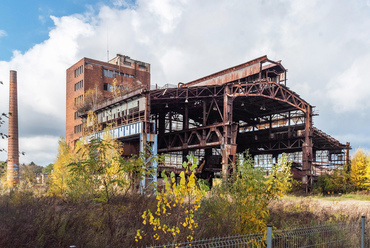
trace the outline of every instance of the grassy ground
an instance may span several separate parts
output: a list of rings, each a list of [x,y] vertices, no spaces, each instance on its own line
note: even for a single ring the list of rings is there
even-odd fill
[[[367,192],[359,192],[357,193],[353,193],[338,195],[340,194],[332,195],[328,195],[322,196],[324,195],[312,196],[315,198],[328,200],[335,201],[344,201],[350,199],[355,200],[366,201],[370,201],[370,194]]]
[[[289,195],[280,200],[271,202],[269,206],[270,214],[270,218],[269,222],[278,229],[283,229],[311,225],[316,225],[337,222],[350,222],[355,221],[360,223],[361,216],[365,216],[367,224],[370,224],[370,203],[369,196],[365,193],[359,193],[355,194],[347,194],[339,196],[299,196]]]
[[[155,199],[144,196],[130,196],[113,198],[111,204],[65,202],[55,198],[38,196],[26,192],[21,194],[5,195],[0,195],[0,247],[68,247],[73,244],[79,247],[135,247],[143,245],[144,241],[136,243],[134,239],[137,229],[143,228],[141,216],[144,210],[155,207]],[[298,196],[290,195],[269,204],[270,217],[268,223],[273,225],[277,229],[285,229],[337,222],[351,222],[355,221],[359,223],[362,215],[366,216],[366,226],[370,226],[370,205],[369,196],[365,193],[337,196]],[[222,221],[210,223],[206,221],[210,212],[205,207],[198,217],[199,226],[193,239],[200,239],[221,236],[233,235],[232,228],[234,223],[232,218],[228,219],[226,217],[233,214],[225,213],[225,217]],[[149,239],[145,242],[153,243],[148,234]]]

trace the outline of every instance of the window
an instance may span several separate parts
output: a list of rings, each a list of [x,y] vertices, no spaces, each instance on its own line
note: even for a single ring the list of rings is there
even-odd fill
[[[75,106],[79,105],[83,103],[83,95],[81,95],[75,98]]]
[[[109,92],[113,92],[113,86],[107,83],[104,83],[104,90]]]
[[[118,75],[130,78],[134,78],[134,75],[132,75],[125,73],[111,70],[105,69],[104,68],[103,74],[104,72],[104,77],[114,78],[114,75]],[[145,70],[145,67],[144,68]]]
[[[74,133],[81,133],[82,131],[82,124],[78,124],[80,125],[76,125],[74,128]]]
[[[119,74],[125,77],[132,78],[135,76],[129,74],[123,73]]]
[[[107,77],[113,78],[113,71],[105,69],[104,70],[104,76]]]
[[[79,82],[75,84],[75,86],[74,90],[76,91],[82,88],[83,88],[83,80],[79,81]]]
[[[74,113],[74,118],[75,120],[79,118],[79,113],[77,112]]]
[[[76,77],[83,73],[83,65],[82,65],[76,69],[75,72],[75,77]]]

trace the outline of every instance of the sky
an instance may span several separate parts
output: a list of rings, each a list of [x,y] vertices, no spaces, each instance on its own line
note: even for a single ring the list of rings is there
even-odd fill
[[[66,69],[84,57],[105,61],[117,54],[127,55],[134,59],[151,63],[151,83],[160,85],[187,82],[265,55],[272,60],[281,60],[284,67],[288,69],[287,86],[315,107],[314,126],[325,132],[343,143],[350,142],[354,152],[358,147],[370,152],[370,111],[370,0],[202,0],[140,0],[136,1],[116,0],[70,0],[58,1],[34,0],[0,1],[0,82],[0,112],[8,112],[9,86],[9,70],[16,70],[18,75],[18,95],[20,150],[26,153],[19,158],[21,163],[33,162],[44,166],[55,161],[60,137],[65,137]],[[7,154],[0,151],[0,161],[6,160]],[[0,147],[7,147],[7,140],[0,140]],[[0,131],[7,131],[7,125],[2,125]]]

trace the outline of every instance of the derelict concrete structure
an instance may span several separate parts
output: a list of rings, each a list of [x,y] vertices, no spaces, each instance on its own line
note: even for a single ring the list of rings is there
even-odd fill
[[[9,106],[9,114],[8,137],[8,150],[7,173],[7,181],[10,187],[19,183],[19,153],[18,120],[18,112],[17,89],[17,72],[12,70],[10,71]]]

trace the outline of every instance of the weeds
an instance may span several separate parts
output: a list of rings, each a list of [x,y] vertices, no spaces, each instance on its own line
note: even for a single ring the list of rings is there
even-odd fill
[[[365,216],[369,225],[370,223],[370,212],[369,205],[365,205],[351,200],[349,201],[342,198],[340,201],[335,201],[334,199],[339,197],[320,198],[308,197],[286,197],[279,201],[274,201],[269,204],[270,218],[269,222],[278,229],[286,229],[305,226],[342,222],[356,222],[360,223],[361,216]]]

